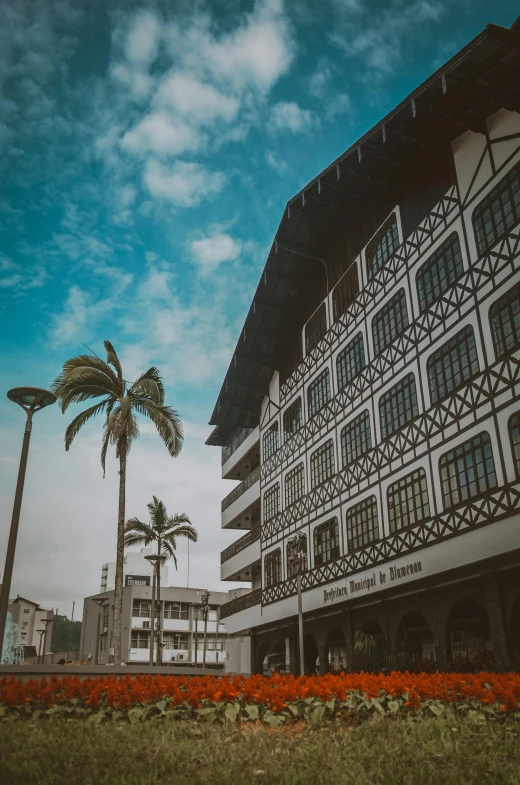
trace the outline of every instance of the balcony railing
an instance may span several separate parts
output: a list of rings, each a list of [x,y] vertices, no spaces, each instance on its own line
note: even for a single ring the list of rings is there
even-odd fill
[[[262,591],[260,587],[248,593],[234,599],[220,606],[220,618],[222,619],[227,618],[241,611],[260,604]]]
[[[234,433],[229,443],[222,448],[222,458],[221,456],[222,466],[228,460],[235,451],[245,440],[252,432],[254,428],[239,428]]]
[[[261,529],[260,524],[256,524],[252,529],[234,543],[221,552],[221,565],[256,541],[260,539]]]
[[[237,499],[243,494],[260,479],[260,466],[258,466],[237,486],[222,500],[221,507],[222,513]]]

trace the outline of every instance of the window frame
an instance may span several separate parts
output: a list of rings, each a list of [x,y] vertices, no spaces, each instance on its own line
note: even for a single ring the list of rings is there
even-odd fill
[[[313,418],[319,411],[321,411],[332,398],[331,385],[331,376],[329,368],[326,367],[310,382],[307,388],[307,407],[309,420]],[[311,409],[311,398],[315,389],[317,389],[322,380],[324,380],[324,396],[316,396],[317,408]]]
[[[358,376],[366,367],[366,359],[363,333],[360,330],[336,356],[336,369],[337,387],[338,391],[342,390]],[[354,366],[354,372],[349,375],[348,369]]]
[[[515,315],[513,308],[515,302],[520,303],[520,281],[508,289],[490,305],[488,313],[488,320],[493,348],[497,360],[507,356],[517,350],[520,346],[520,325],[516,329],[515,320]],[[504,327],[505,323],[501,316],[506,310],[512,329],[511,335],[515,335],[515,342],[511,345],[507,346],[507,337],[504,331]],[[497,332],[493,325],[493,319],[500,315],[500,334],[499,339],[503,344],[503,348],[499,349],[498,341],[496,340]],[[492,313],[496,308],[498,312],[496,316]],[[500,306],[505,304],[505,309]],[[517,297],[512,297],[514,293]]]
[[[357,262],[353,262],[335,285],[332,291],[333,323],[337,322],[348,310],[355,301],[360,289],[359,284],[359,274]]]
[[[520,410],[515,412],[509,416],[507,424],[514,470],[516,479],[520,479]],[[516,456],[515,443],[513,439],[513,434],[512,421],[516,418],[518,418],[518,431],[519,435],[518,446],[518,459]]]
[[[189,620],[189,614],[190,604],[185,602],[165,600],[164,605],[164,618],[171,620]],[[178,615],[172,615],[172,610],[173,612],[175,606],[178,606]]]
[[[305,481],[304,462],[302,461],[286,473],[284,480],[284,499],[286,508],[293,505],[305,495]],[[294,486],[289,488],[289,484],[293,482],[293,478],[295,478],[300,475],[299,480],[296,481],[301,491],[296,497],[294,493]]]
[[[336,474],[335,459],[334,442],[332,438],[329,438],[313,451],[310,455],[309,461],[310,473],[310,485],[312,490],[318,487],[332,478]],[[329,449],[332,456],[332,460],[327,460],[326,463],[332,471],[328,474],[317,482],[315,481],[317,471],[315,467],[316,462],[320,460],[322,454],[325,454],[325,448]],[[321,477],[321,471],[319,473]]]
[[[379,523],[379,514],[376,494],[371,494],[347,509],[346,514],[347,547],[349,553],[364,548],[381,539],[381,529]],[[353,532],[352,518],[368,510],[369,504],[371,511],[375,511],[375,528],[373,524],[368,528],[364,529],[363,524],[369,521],[368,516],[365,522],[362,518],[356,521],[355,528],[355,535]],[[377,536],[370,536],[375,533]]]
[[[418,269],[415,278],[415,286],[420,315],[424,313],[442,297],[464,273],[464,267],[459,233],[455,230],[429,257]],[[426,283],[429,283],[434,293],[431,295],[426,292]],[[439,283],[435,294],[436,287],[431,285],[435,275]],[[451,261],[447,257],[448,247],[452,254]],[[443,285],[441,273],[445,273],[449,273],[443,277],[445,282]],[[428,272],[429,280],[424,282]],[[445,266],[441,267],[441,262],[445,262]]]
[[[370,412],[368,408],[344,425],[340,433],[340,439],[342,466],[344,468],[357,460],[369,451],[373,447],[372,440],[372,434]],[[366,448],[354,456],[351,460],[347,460],[346,447],[346,432],[358,428],[361,436],[368,435],[367,444]],[[368,421],[368,429],[363,431],[363,427]]]
[[[281,548],[278,547],[265,554],[263,567],[264,583],[266,589],[274,587],[281,584],[283,582],[282,569]],[[276,562],[272,567],[271,562]]]
[[[280,511],[280,483],[278,480],[264,492],[262,500],[262,511],[263,521],[266,522],[273,520]],[[271,514],[267,518],[267,511]]]
[[[305,349],[306,355],[309,355],[320,342],[326,334],[328,329],[327,322],[327,314],[326,303],[324,300],[316,309],[306,323],[304,328],[305,340]]]
[[[423,467],[419,467],[396,480],[388,485],[386,493],[387,510],[390,534],[395,534],[411,526],[421,523],[431,517],[431,513],[429,499],[429,492],[426,472]],[[405,513],[399,517],[395,516],[399,505],[391,503],[391,493],[395,498],[396,493],[401,493],[405,492],[405,503],[407,503],[412,499],[414,503],[413,509],[408,508]],[[422,497],[420,506],[416,506],[415,501],[417,497],[417,493],[412,493],[411,498],[408,492],[409,488],[413,489],[417,482],[421,483],[420,493]],[[415,520],[409,520],[404,524],[400,524],[404,517],[410,518],[413,512],[416,516]],[[391,512],[392,508],[394,509],[393,518]],[[422,508],[422,513],[416,512]],[[401,503],[400,507],[401,511],[403,506]],[[401,488],[396,488],[396,486],[401,486]]]
[[[365,265],[367,277],[367,281],[372,280],[377,274],[387,263],[394,254],[401,244],[399,233],[399,228],[397,215],[396,211],[393,211],[365,247]],[[378,250],[383,248],[384,245],[388,245],[389,251],[382,250],[381,255],[381,260],[375,267],[374,260],[378,258]]]
[[[274,455],[279,448],[279,428],[278,419],[266,429],[262,435],[262,460],[265,461]]]
[[[313,549],[314,567],[322,566],[340,558],[341,554],[340,537],[338,516],[333,517],[317,525],[313,531]],[[322,533],[334,529],[334,534],[333,538],[329,538],[329,541],[335,541],[331,547],[327,542],[327,547],[323,547],[320,542],[320,548],[322,548],[322,553],[318,553],[317,542],[317,537],[322,535]],[[323,554],[330,552],[327,559],[323,558]]]
[[[405,288],[401,286],[392,297],[388,299],[385,303],[374,315],[371,321],[373,351],[374,357],[377,357],[397,340],[409,326],[408,303]],[[391,324],[395,323],[399,325],[395,332],[385,329],[381,330],[380,327],[385,325],[385,320],[388,316]]]
[[[471,218],[477,252],[479,257],[487,252],[497,243],[506,236],[511,229],[520,222],[520,161],[517,161],[480,201],[473,210]],[[510,201],[505,204],[510,206],[513,218],[512,222],[507,223],[507,215],[504,208],[504,203],[501,198],[504,193],[508,194]],[[498,213],[493,210],[498,203],[500,207],[500,216],[503,227],[499,231],[496,219]],[[485,227],[490,222],[492,230],[492,237]],[[477,226],[478,220],[483,221],[480,230]],[[515,179],[518,186],[517,191],[513,190]],[[486,209],[489,214],[487,219],[484,218]],[[485,238],[480,238],[483,232]]]
[[[439,480],[443,506],[445,511],[466,503],[471,500],[482,496],[498,487],[498,480],[493,451],[493,444],[489,432],[485,430],[445,451],[439,458],[438,463]],[[459,481],[461,475],[458,469],[463,459],[466,480],[470,471],[466,469],[466,455],[470,455],[474,458],[477,449],[481,449],[484,454],[485,446],[489,446],[489,457],[483,456],[482,465],[486,466],[487,461],[491,460],[492,473],[494,477],[494,482],[489,482],[487,472],[484,476],[486,487],[478,489],[477,493],[464,495],[461,490],[462,486]],[[478,479],[479,472],[474,468],[477,463],[473,460],[472,473]],[[448,472],[445,467],[453,467],[454,471]],[[466,482],[465,488],[470,487],[470,483]],[[453,488],[454,478],[457,486]],[[454,498],[456,493],[459,498]]]
[[[426,373],[431,405],[434,405],[444,400],[458,390],[465,386],[480,373],[479,358],[473,325],[467,324],[428,356],[426,364]],[[467,376],[460,374],[457,382],[457,376],[453,371],[453,364],[450,364],[451,381],[448,377],[446,359],[451,360],[455,352],[459,369],[469,368]],[[460,349],[466,344],[466,356],[468,360],[468,365],[464,366]],[[441,384],[437,384],[439,377],[437,371],[433,377],[432,372],[435,363],[440,370]],[[453,379],[453,386],[449,387]],[[472,339],[473,346],[469,345]],[[435,380],[436,386],[431,383]]]
[[[400,431],[412,422],[419,414],[419,409],[417,391],[417,385],[415,379],[415,373],[409,372],[396,383],[380,396],[378,403],[381,437],[382,440],[389,438]],[[404,388],[405,382],[413,383],[413,389],[409,396],[412,403],[411,407],[405,407],[405,410],[411,411],[411,417],[404,421],[400,421],[389,431],[385,432],[385,428],[382,411],[384,405],[388,399],[392,403],[392,396],[397,397],[398,393],[395,392],[399,387]],[[396,400],[389,408],[390,415],[402,408],[400,403],[399,405]],[[396,424],[396,419],[392,417],[392,425]]]
[[[303,408],[302,397],[300,394],[284,411],[282,417],[283,438],[284,444],[303,427]],[[294,430],[290,431],[286,430],[286,423],[288,419],[288,415],[292,417],[292,410],[299,410],[298,427]]]

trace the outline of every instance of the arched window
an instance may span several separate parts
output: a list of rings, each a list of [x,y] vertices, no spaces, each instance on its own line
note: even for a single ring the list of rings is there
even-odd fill
[[[490,308],[489,315],[492,338],[496,355],[499,358],[504,355],[520,346],[520,282],[510,289],[495,302]]]
[[[350,508],[347,512],[346,518],[347,528],[347,538],[349,550],[354,550],[367,545],[379,539],[379,531],[377,507],[377,501],[375,496],[371,496]]]
[[[340,557],[339,538],[339,532],[338,519],[335,517],[315,527],[313,535],[314,543],[314,563],[316,567]]]
[[[342,389],[360,373],[366,365],[363,338],[362,334],[358,333],[338,355],[336,361],[338,389]]]
[[[444,508],[447,509],[497,487],[497,481],[490,437],[487,432],[482,432],[446,453],[440,458],[439,466]]]
[[[374,350],[374,354],[377,355],[390,345],[408,326],[408,317],[405,290],[402,287],[381,309],[374,317],[372,323],[372,330]]]
[[[430,516],[430,512],[426,476],[424,469],[419,469],[402,478],[388,487],[387,495],[390,533],[393,533],[424,520]]]
[[[377,271],[383,267],[395,251],[399,245],[399,236],[396,215],[392,214],[367,246],[365,254],[368,280],[372,279]]]
[[[479,365],[473,329],[469,324],[430,356],[427,363],[427,371],[431,402],[435,403],[445,398],[465,384],[479,372]]]
[[[420,268],[416,277],[416,285],[420,311],[424,313],[435,301],[441,297],[462,274],[464,270],[462,262],[461,249],[458,235],[455,231],[428,259]]]
[[[520,163],[517,163],[482,200],[473,212],[473,225],[479,254],[483,253],[493,246],[502,237],[506,234],[509,229],[517,223],[520,218]]]
[[[418,408],[416,386],[414,374],[410,373],[391,388],[381,397],[379,404],[380,419],[382,438],[386,438],[402,428],[408,423],[412,421],[418,414]]]
[[[281,552],[280,547],[266,554],[264,561],[264,582],[265,588],[269,588],[282,582],[281,563]]]

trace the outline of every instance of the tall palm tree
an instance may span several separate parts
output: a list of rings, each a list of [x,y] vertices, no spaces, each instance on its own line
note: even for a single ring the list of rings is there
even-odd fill
[[[110,444],[114,445],[116,456],[119,460],[119,499],[114,607],[114,664],[121,664],[121,625],[122,609],[126,478],[127,458],[132,444],[139,436],[137,415],[142,415],[152,421],[171,456],[176,457],[182,448],[183,438],[182,423],[176,410],[164,404],[164,388],[163,381],[157,368],[151,367],[131,384],[124,379],[120,361],[114,348],[109,341],[105,341],[106,361],[93,354],[74,357],[64,363],[62,372],[54,381],[52,386],[64,414],[70,404],[100,398],[98,402],[75,417],[65,431],[65,448],[68,452],[76,435],[89,420],[99,414],[105,414],[105,419],[101,451],[101,463],[104,477],[107,451]]]
[[[126,546],[143,544],[147,546],[151,543],[157,543],[157,554],[173,560],[177,569],[177,563],[176,550],[177,538],[185,538],[193,542],[197,541],[198,535],[189,518],[185,513],[177,513],[173,515],[168,515],[165,504],[153,495],[153,501],[147,505],[150,517],[150,524],[145,523],[136,518],[129,519],[126,524],[124,542]],[[157,601],[159,608],[161,600],[160,593],[160,564],[157,563]],[[158,659],[160,647],[158,641]]]

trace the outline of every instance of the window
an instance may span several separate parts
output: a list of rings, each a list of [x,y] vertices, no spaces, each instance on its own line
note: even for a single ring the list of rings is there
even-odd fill
[[[185,603],[169,601],[165,601],[164,606],[164,618],[169,619],[189,620],[189,604]]]
[[[333,308],[333,315],[334,321],[337,321],[347,310],[354,301],[359,291],[358,269],[356,263],[353,263],[334,288],[332,296]]]
[[[107,605],[108,606],[103,606],[102,609],[101,614],[102,612],[101,621],[101,630],[109,626],[109,606]]]
[[[282,578],[281,573],[281,552],[280,547],[266,554],[264,561],[264,571],[265,587],[269,588],[278,584],[281,583]]]
[[[284,440],[286,440],[298,431],[301,427],[303,423],[302,412],[302,402],[300,396],[285,410],[283,417]]]
[[[270,456],[274,454],[278,448],[278,422],[274,422],[263,435],[263,461],[267,460]]]
[[[325,369],[309,386],[307,391],[308,403],[308,416],[310,418],[324,406],[329,401],[331,396],[330,383],[330,377],[329,370]]]
[[[379,532],[376,496],[370,496],[370,497],[355,505],[348,510],[346,518],[347,528],[347,537],[349,550],[353,550],[367,545],[379,539]]]
[[[25,608],[24,610],[24,614],[28,614],[30,613],[30,609]]]
[[[28,623],[29,622],[25,621],[23,622],[22,623],[22,628],[25,629],[28,627]]]
[[[188,650],[189,646],[189,638],[188,634],[178,633],[168,631],[163,633],[163,641],[166,649],[175,650]]]
[[[341,439],[342,461],[344,467],[356,460],[372,447],[370,423],[370,417],[367,409],[343,428],[341,434]]]
[[[489,314],[492,337],[497,359],[520,346],[520,282],[510,289],[503,295],[491,306]]]
[[[134,599],[133,602],[132,617],[140,617],[149,618],[150,616],[151,603],[147,600]]]
[[[379,354],[387,347],[405,330],[408,325],[408,318],[405,291],[402,287],[383,307],[375,316],[372,322],[372,329],[374,349],[375,355]]]
[[[387,495],[390,533],[393,533],[426,519],[430,516],[428,493],[425,471],[422,469],[418,469],[389,486]]]
[[[362,334],[358,333],[352,341],[338,354],[336,362],[338,383],[338,389],[342,389],[356,376],[362,371],[366,364],[365,361],[364,344]]]
[[[318,566],[340,557],[338,519],[335,517],[315,527],[313,536],[314,542],[314,566]]]
[[[430,394],[432,403],[438,402],[463,385],[479,372],[479,366],[475,343],[473,328],[468,325],[429,357],[427,364],[427,371]]]
[[[516,413],[509,419],[509,429],[516,475],[520,479],[520,413]]]
[[[332,477],[335,472],[334,451],[332,438],[311,454],[310,460],[311,480],[311,486],[314,488]]]
[[[399,237],[396,217],[394,213],[367,246],[366,250],[367,276],[369,281],[379,269],[381,269],[394,252],[399,245]]]
[[[478,253],[482,254],[496,243],[520,218],[520,162],[515,167],[509,171],[481,202],[473,212],[473,225],[476,237]]]
[[[307,536],[304,534],[300,534],[300,542],[296,543],[292,540],[288,540],[287,545],[287,574],[289,578],[295,577],[298,572],[298,561],[293,560],[293,555],[298,555],[301,551],[305,554],[301,561],[301,571],[303,572],[307,570]]]
[[[323,302],[311,317],[305,327],[306,354],[311,352],[324,336],[327,330],[326,309],[325,301]]]
[[[107,637],[109,637],[105,634],[101,634],[99,637],[99,656],[102,657],[106,657],[107,649]]]
[[[379,407],[382,438],[386,438],[403,427],[417,416],[418,410],[416,387],[414,374],[410,373],[382,396],[379,403]]]
[[[289,506],[294,503],[304,495],[304,467],[303,463],[300,463],[285,476],[285,505]]]
[[[135,648],[144,649],[149,648],[149,634],[145,632],[134,630],[131,636],[131,648]]]
[[[488,432],[483,432],[440,457],[439,465],[444,507],[449,508],[496,487],[497,482],[490,438]]]
[[[279,513],[280,499],[280,483],[276,483],[264,493],[263,502],[264,522],[270,520]]]
[[[224,651],[224,641],[220,640],[213,639],[208,636],[207,641],[207,651]]]
[[[417,274],[416,283],[420,311],[424,312],[461,276],[464,270],[462,260],[459,236],[455,231],[429,258],[420,268]]]

